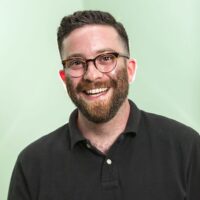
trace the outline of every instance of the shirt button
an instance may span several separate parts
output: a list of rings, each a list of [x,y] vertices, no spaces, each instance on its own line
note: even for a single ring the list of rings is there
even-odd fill
[[[87,148],[89,148],[90,150],[91,146],[89,143],[88,143],[86,143]]]
[[[110,165],[112,164],[112,160],[111,159],[107,159],[106,162],[109,166]]]

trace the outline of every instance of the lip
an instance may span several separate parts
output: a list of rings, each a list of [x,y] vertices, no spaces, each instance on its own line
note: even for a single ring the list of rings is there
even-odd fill
[[[98,99],[102,100],[106,98],[110,92],[110,88],[99,88],[95,89],[87,90],[87,92],[83,91],[85,92],[82,92],[82,97],[83,95],[84,99],[91,100],[98,100]]]
[[[96,88],[85,91],[86,94],[89,95],[97,95],[105,92],[108,91],[108,88],[107,88],[103,87],[105,88]]]

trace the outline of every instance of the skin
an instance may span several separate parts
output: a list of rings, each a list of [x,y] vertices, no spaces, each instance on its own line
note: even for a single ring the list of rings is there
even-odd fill
[[[124,45],[117,32],[113,27],[104,25],[86,25],[71,32],[69,36],[64,39],[63,44],[63,49],[61,53],[61,59],[63,60],[72,56],[78,55],[88,59],[93,58],[101,53],[116,51],[127,55]],[[117,67],[112,71],[106,74],[98,71],[95,67],[92,62],[88,62],[88,68],[83,77],[75,78],[70,77],[62,70],[60,71],[60,75],[66,86],[70,86],[76,98],[82,100],[94,110],[99,106],[99,108],[107,108],[112,102],[112,98],[115,93],[115,89],[112,84],[109,86],[107,91],[94,95],[87,95],[83,92],[78,92],[77,88],[80,83],[84,82],[91,83],[85,88],[90,89],[96,88],[95,83],[110,83],[111,80],[119,82],[120,74],[124,73],[127,84],[131,82],[136,72],[136,61],[133,59],[125,59],[120,57],[117,61]],[[98,150],[105,154],[117,138],[124,130],[129,116],[130,106],[126,96],[119,108],[111,119],[109,119],[104,122],[97,122],[90,120],[79,108],[77,124],[84,137],[88,139]],[[127,87],[122,85],[123,81],[122,80],[120,88],[124,88]],[[70,94],[69,89],[68,92]]]

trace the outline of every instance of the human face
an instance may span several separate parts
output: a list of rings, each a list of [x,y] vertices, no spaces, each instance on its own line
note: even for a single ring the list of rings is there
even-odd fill
[[[66,78],[63,78],[66,84],[67,90],[70,97],[79,110],[88,120],[98,123],[106,122],[113,118],[127,97],[128,91],[128,82],[129,78],[127,67],[127,60],[124,58],[118,58],[117,66],[112,72],[106,73],[102,73],[96,69],[92,62],[88,62],[88,68],[85,74],[81,77],[77,78],[73,78],[66,74]],[[76,29],[63,41],[63,50],[61,54],[62,59],[66,59],[70,57],[81,57],[89,59],[93,58],[101,53],[114,52],[125,53],[124,45],[120,38],[115,29],[110,26],[100,25],[88,25],[83,27]]]

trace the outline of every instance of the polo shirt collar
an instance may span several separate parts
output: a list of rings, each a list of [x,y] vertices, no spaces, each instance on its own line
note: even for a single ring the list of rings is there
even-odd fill
[[[69,131],[71,144],[70,145],[71,149],[73,148],[75,144],[82,141],[86,141],[86,140],[81,133],[77,125],[78,111],[78,109],[75,109],[71,114],[69,120]]]
[[[134,136],[138,131],[141,116],[141,112],[133,101],[129,100],[130,108],[130,112],[129,117],[127,122],[126,127],[124,131],[124,133],[134,133]]]
[[[127,124],[125,129],[123,133],[126,134],[128,133],[133,135],[134,137],[138,131],[138,130],[140,119],[141,112],[134,103],[130,100],[129,99],[130,107],[130,112]],[[75,109],[70,116],[69,121],[69,131],[71,144],[70,145],[71,149],[73,148],[76,143],[84,141],[86,142],[86,140],[81,133],[77,125],[78,109]]]

